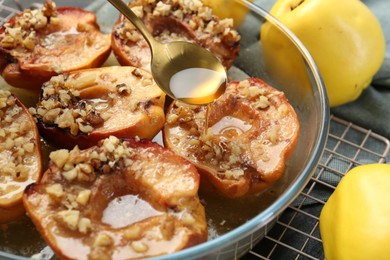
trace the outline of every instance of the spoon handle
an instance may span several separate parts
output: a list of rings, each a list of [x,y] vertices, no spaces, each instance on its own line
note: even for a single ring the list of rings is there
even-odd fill
[[[108,0],[111,4],[131,22],[140,32],[148,43],[151,49],[152,47],[158,43],[155,41],[153,36],[149,31],[141,19],[137,17],[137,15],[121,0]]]

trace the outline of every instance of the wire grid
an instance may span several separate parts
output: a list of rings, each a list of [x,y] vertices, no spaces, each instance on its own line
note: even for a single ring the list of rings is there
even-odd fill
[[[255,246],[249,253],[245,255],[242,259],[324,259],[323,247],[319,229],[319,216],[323,206],[345,173],[355,166],[368,163],[385,163],[389,158],[390,143],[389,140],[368,130],[333,116],[331,116],[331,121],[327,144],[320,162],[311,180],[305,188],[297,198],[278,219],[275,224],[262,241]]]
[[[20,12],[21,11],[16,10],[16,9],[9,7],[5,5],[3,0],[0,0],[0,25],[4,24],[7,21],[16,14]]]

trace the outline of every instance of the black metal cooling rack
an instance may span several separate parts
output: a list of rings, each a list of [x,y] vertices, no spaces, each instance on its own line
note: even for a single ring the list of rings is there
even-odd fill
[[[297,198],[278,219],[276,223],[268,233],[243,259],[324,259],[322,243],[319,228],[319,216],[323,206],[345,173],[355,166],[368,163],[383,163],[390,160],[390,143],[388,139],[351,123],[332,116],[331,121],[327,144],[320,162],[311,180]]]

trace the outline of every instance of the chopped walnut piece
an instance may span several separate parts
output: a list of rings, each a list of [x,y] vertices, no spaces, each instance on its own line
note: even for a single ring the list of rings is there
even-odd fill
[[[131,246],[136,252],[141,253],[145,252],[149,249],[147,245],[144,243],[140,241],[133,241],[131,244]]]
[[[81,218],[78,224],[78,231],[82,233],[83,234],[85,234],[89,232],[92,228],[92,224],[90,219],[88,218]]]
[[[139,239],[142,233],[141,227],[137,225],[133,225],[131,226],[125,230],[124,235],[127,238],[125,239],[135,240]]]
[[[109,246],[113,243],[112,238],[108,235],[104,233],[100,233],[96,238],[94,244],[94,246],[98,246],[100,247],[105,246]]]
[[[65,149],[61,149],[59,150],[58,150],[51,152],[49,156],[52,162],[56,164],[57,167],[62,168],[65,164],[67,161],[69,157],[69,151]]]
[[[81,190],[77,196],[76,201],[80,204],[85,206],[88,202],[90,198],[91,194],[91,191],[89,190],[83,190],[82,192]]]
[[[80,211],[76,210],[64,210],[57,213],[57,214],[60,218],[60,219],[66,226],[68,228],[71,230],[77,230],[80,216]]]
[[[50,195],[56,199],[58,199],[64,196],[64,192],[61,184],[54,184],[47,187],[46,188],[46,192]]]

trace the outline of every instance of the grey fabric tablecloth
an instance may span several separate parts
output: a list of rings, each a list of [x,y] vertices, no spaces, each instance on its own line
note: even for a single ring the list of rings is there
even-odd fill
[[[383,136],[390,139],[390,17],[389,13],[390,7],[390,1],[386,0],[362,0],[373,12],[376,15],[380,22],[386,38],[386,52],[385,59],[381,68],[375,76],[370,87],[368,87],[356,101],[332,109],[330,112],[339,117],[363,127]],[[267,10],[270,10],[276,0],[255,0],[255,3]]]

